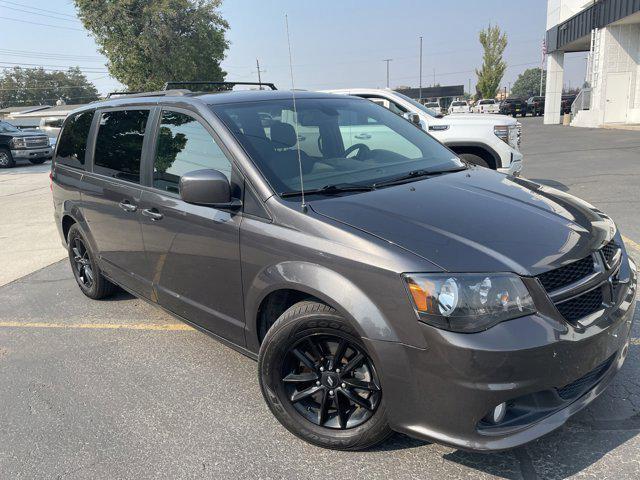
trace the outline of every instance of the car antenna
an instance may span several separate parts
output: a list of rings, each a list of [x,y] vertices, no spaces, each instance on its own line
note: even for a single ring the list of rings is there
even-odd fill
[[[292,95],[294,115],[294,124],[296,139],[296,146],[299,169],[300,180],[301,204],[301,209],[305,214],[307,211],[307,206],[305,200],[303,174],[302,169],[301,154],[299,142],[298,123],[298,118],[295,93],[295,87],[292,62],[292,50],[289,30],[288,15],[285,13],[285,22],[288,46],[289,58],[289,63],[292,89],[291,91]]]

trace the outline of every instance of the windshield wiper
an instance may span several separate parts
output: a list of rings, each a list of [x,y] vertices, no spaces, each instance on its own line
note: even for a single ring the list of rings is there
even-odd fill
[[[421,178],[456,172],[461,171],[466,169],[466,166],[461,168],[445,170],[427,170],[423,169],[411,171],[401,176],[390,179],[385,181],[374,183],[372,187],[375,188],[400,184],[415,180]]]
[[[308,195],[313,194],[332,195],[347,192],[359,192],[370,191],[374,189],[374,187],[366,185],[350,184],[332,184],[320,188],[305,190],[303,194]],[[282,198],[300,196],[303,191],[298,190],[296,191],[283,192],[279,194]]]

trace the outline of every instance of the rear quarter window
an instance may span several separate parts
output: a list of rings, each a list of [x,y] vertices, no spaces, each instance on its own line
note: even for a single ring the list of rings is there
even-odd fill
[[[79,169],[84,169],[86,149],[89,132],[94,114],[94,110],[76,113],[69,117],[64,124],[58,144],[55,163]]]

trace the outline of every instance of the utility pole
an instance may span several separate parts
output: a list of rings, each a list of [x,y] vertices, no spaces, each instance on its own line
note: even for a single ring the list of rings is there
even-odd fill
[[[471,79],[468,79],[468,92],[470,97],[472,97],[471,88]]]
[[[434,66],[433,71],[433,85],[435,88],[436,84],[436,71]]]
[[[257,73],[258,77],[259,89],[261,90],[263,89],[261,79],[261,71],[259,61],[256,57]]]
[[[385,59],[382,61],[386,62],[386,84],[387,88],[390,88],[389,66],[390,61],[392,61],[392,59]]]
[[[419,52],[420,58],[419,65],[420,63],[419,88],[419,100],[423,99],[422,98],[422,84],[423,62],[423,38],[421,35],[419,38],[420,42],[419,43]]]

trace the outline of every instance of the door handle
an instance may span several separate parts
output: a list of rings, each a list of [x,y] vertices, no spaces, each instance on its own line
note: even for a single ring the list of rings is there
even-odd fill
[[[142,212],[143,215],[149,217],[152,221],[156,221],[161,220],[164,216],[163,214],[159,212],[154,208],[150,209],[144,209]]]
[[[125,200],[119,203],[119,207],[128,212],[134,212],[137,210],[137,206],[132,204],[127,200]]]
[[[363,133],[361,134],[357,134],[353,136],[357,139],[363,140],[366,139],[370,139],[371,137],[371,135],[367,133]]]

